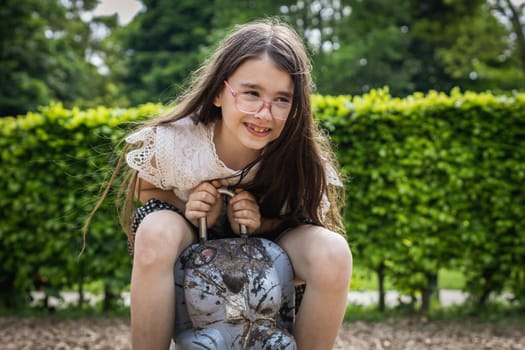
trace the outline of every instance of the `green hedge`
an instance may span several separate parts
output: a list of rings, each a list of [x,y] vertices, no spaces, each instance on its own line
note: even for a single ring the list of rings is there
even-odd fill
[[[524,228],[525,198],[524,188],[525,164],[525,94],[510,96],[453,92],[449,96],[434,92],[427,95],[417,94],[401,99],[389,97],[387,89],[356,97],[316,97],[314,101],[318,115],[338,148],[338,154],[345,173],[348,177],[347,188],[346,224],[350,242],[354,249],[356,264],[365,264],[382,276],[389,276],[400,291],[423,296],[423,308],[428,308],[429,296],[437,284],[437,271],[443,267],[461,270],[467,276],[467,290],[479,306],[483,306],[491,292],[500,293],[505,289],[512,291],[524,307],[525,265],[525,232]]]
[[[437,270],[444,267],[463,271],[468,279],[467,289],[482,306],[492,292],[512,291],[521,305],[525,306],[525,233],[524,229],[525,125],[525,94],[510,96],[453,92],[449,95],[434,93],[412,95],[402,99],[390,97],[387,90],[377,90],[363,96],[313,96],[313,104],[319,121],[332,138],[344,173],[347,177],[345,221],[356,264],[364,265],[391,279],[399,290],[427,299],[436,283]],[[88,239],[88,249],[82,257],[78,257],[82,242],[81,228],[114,164],[120,141],[131,123],[155,114],[160,106],[146,105],[133,109],[66,110],[58,103],[24,116],[0,119],[1,185],[0,208],[0,287],[3,303],[9,307],[19,297],[43,284],[48,292],[82,285],[89,281],[103,280],[109,300],[129,283],[130,263],[124,236],[117,222],[114,206],[109,199],[95,218]]]
[[[1,225],[0,230],[0,291],[4,306],[11,307],[26,301],[26,291],[45,287],[46,293],[55,294],[58,290],[69,289],[96,280],[103,280],[109,304],[113,296],[129,283],[130,263],[124,236],[117,222],[115,206],[108,200],[94,219],[88,239],[86,252],[79,258],[82,245],[81,229],[89,212],[96,203],[101,186],[106,180],[116,158],[115,150],[124,134],[126,125],[158,110],[156,106],[146,105],[136,109],[122,110],[99,108],[85,111],[64,109],[59,103],[42,109],[40,113],[30,113],[24,116],[0,119],[0,151],[1,157],[0,186],[2,193],[0,200]]]

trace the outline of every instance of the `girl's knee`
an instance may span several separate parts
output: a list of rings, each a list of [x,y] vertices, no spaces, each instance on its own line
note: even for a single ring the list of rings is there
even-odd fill
[[[176,259],[182,250],[192,242],[193,234],[189,224],[179,215],[175,213],[166,211],[157,211],[146,216],[137,229],[135,240],[134,255],[134,262],[144,266],[155,264],[174,264]]]
[[[325,232],[320,237],[318,241],[314,244],[309,257],[312,278],[324,283],[332,286],[339,285],[348,285],[352,269],[352,255],[348,243],[344,237],[336,233],[323,229]]]

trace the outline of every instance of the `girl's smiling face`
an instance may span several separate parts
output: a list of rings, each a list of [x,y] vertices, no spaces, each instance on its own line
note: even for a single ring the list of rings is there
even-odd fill
[[[267,103],[258,113],[253,115],[241,112],[237,108],[235,104],[235,98],[230,90],[225,85],[214,101],[215,106],[220,107],[222,112],[222,118],[216,123],[214,142],[220,159],[232,168],[243,167],[243,164],[228,164],[230,158],[242,163],[254,161],[266,145],[279,137],[287,121],[274,118]],[[294,86],[290,75],[277,67],[270,57],[266,54],[258,58],[250,59],[246,61],[228,78],[228,82],[235,92],[252,94],[267,102],[286,101],[292,102],[293,90]]]

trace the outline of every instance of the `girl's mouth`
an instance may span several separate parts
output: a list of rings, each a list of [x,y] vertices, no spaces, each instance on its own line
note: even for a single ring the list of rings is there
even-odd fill
[[[268,128],[257,126],[253,124],[244,123],[245,127],[247,128],[249,132],[258,136],[263,136],[269,133],[271,130],[272,129]]]

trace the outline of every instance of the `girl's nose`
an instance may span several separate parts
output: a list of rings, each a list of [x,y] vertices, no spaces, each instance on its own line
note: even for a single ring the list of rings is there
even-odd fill
[[[263,104],[261,108],[254,116],[260,119],[272,119],[272,115],[271,110],[272,104],[268,102],[264,101],[263,100]]]

